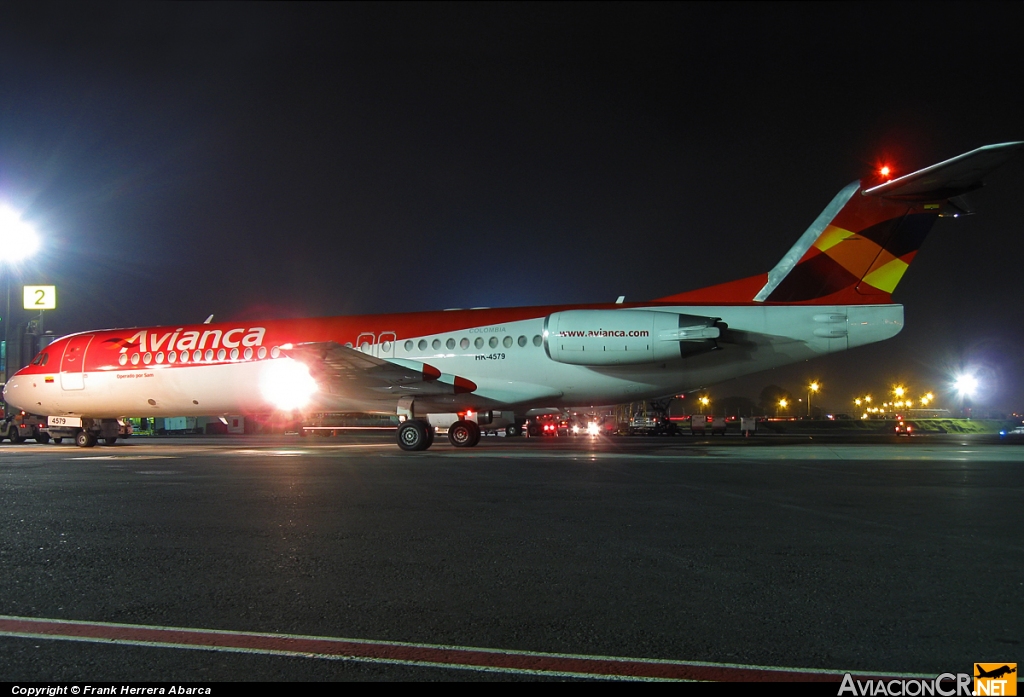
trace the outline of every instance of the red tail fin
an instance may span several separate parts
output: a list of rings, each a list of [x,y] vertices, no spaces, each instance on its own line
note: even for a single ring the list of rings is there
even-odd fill
[[[861,182],[851,183],[839,193],[777,265],[768,274],[668,297],[664,301],[713,302],[712,296],[717,296],[719,302],[757,302],[815,304],[878,304],[891,302],[891,295],[938,216],[956,217],[972,212],[962,195],[983,186],[982,178],[1024,148],[1024,142],[1011,142],[983,147],[938,164],[877,186],[864,189]]]

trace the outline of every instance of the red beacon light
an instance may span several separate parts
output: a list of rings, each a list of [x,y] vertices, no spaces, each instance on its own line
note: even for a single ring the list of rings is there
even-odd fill
[[[890,178],[891,170],[888,165],[883,165],[879,170],[879,174],[884,178],[888,179]]]

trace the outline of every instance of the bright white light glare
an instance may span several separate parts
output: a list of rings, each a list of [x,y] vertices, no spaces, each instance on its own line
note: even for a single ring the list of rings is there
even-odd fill
[[[17,213],[8,207],[0,205],[0,248],[6,261],[18,262],[33,255],[38,249],[40,245],[38,235],[31,225],[25,223]]]
[[[968,375],[962,375],[957,377],[954,383],[955,388],[962,396],[971,396],[977,389],[978,385],[978,381],[974,376]]]
[[[600,428],[597,422],[589,422],[587,428],[588,434],[592,436],[597,436],[600,432]]]
[[[302,408],[308,404],[317,390],[316,381],[311,377],[307,366],[289,357],[268,361],[264,365],[260,380],[260,390],[265,399],[280,409],[289,411]]]

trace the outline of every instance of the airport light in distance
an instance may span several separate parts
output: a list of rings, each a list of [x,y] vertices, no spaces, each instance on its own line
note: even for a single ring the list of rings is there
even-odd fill
[[[962,397],[972,397],[978,387],[978,380],[972,375],[964,374],[955,378],[954,383],[954,387]]]

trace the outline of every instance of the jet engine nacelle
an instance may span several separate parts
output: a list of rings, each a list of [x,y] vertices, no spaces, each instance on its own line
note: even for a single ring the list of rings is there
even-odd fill
[[[562,363],[587,366],[633,365],[678,359],[684,356],[713,349],[720,330],[715,325],[717,318],[700,317],[675,313],[643,310],[574,310],[554,313],[545,318],[544,333],[544,344],[547,354],[552,360]]]

